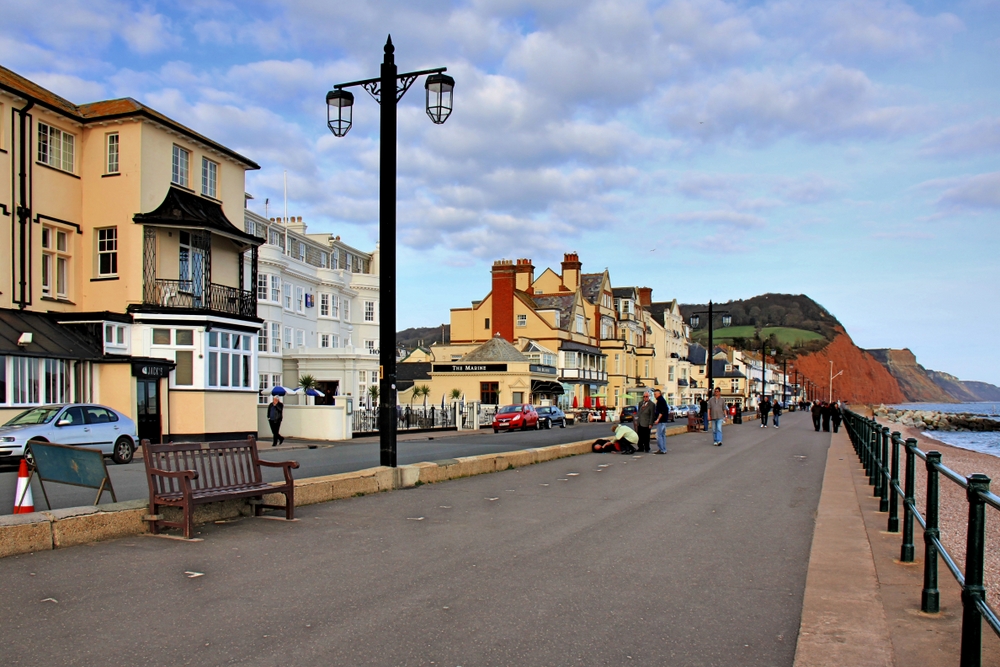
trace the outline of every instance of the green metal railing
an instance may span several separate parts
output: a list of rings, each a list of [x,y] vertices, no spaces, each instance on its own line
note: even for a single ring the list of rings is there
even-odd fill
[[[1000,621],[995,610],[987,603],[984,576],[986,522],[986,506],[1000,510],[1000,497],[990,492],[990,477],[977,473],[965,478],[942,464],[941,452],[931,451],[925,453],[918,448],[918,441],[912,437],[903,441],[899,432],[893,432],[876,421],[844,409],[845,424],[852,443],[873,488],[873,495],[879,498],[879,511],[888,513],[887,532],[900,532],[898,498],[903,497],[902,543],[900,561],[914,562],[914,518],[924,530],[924,576],[920,610],[929,614],[939,612],[938,557],[942,560],[962,588],[963,614],[960,667],[980,667],[982,660],[982,619],[1000,636]],[[941,542],[939,526],[939,484],[941,475],[965,489],[969,508],[965,570],[961,570]],[[926,462],[927,484],[925,514],[921,515],[915,501],[916,458]],[[900,487],[900,447],[905,448],[905,476]]]

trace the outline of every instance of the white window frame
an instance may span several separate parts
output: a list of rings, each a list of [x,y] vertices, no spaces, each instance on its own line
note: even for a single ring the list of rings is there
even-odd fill
[[[527,314],[516,314],[516,327],[521,328],[527,326]]]
[[[340,315],[340,297],[335,294],[331,296],[331,306],[330,315],[331,319],[339,319]]]
[[[364,303],[364,321],[366,322],[375,323],[375,314],[376,310],[374,301],[366,300]]]
[[[258,352],[263,353],[267,353],[269,350],[269,332],[270,322],[264,322],[258,335]]]
[[[105,162],[106,174],[116,174],[120,173],[120,136],[118,132],[110,132],[105,135],[105,142],[106,158]]]
[[[69,298],[71,260],[72,256],[70,249],[72,238],[70,231],[62,228],[49,225],[43,225],[42,234],[42,279],[41,290],[44,297],[63,299]],[[60,248],[60,238],[63,242],[64,247]]]
[[[273,322],[270,324],[271,328],[271,343],[270,352],[273,354],[281,354],[281,325],[277,322]]]
[[[305,348],[305,331],[301,329],[296,329],[295,334],[295,344],[296,348]]]
[[[205,387],[211,389],[250,391],[258,390],[251,383],[251,378],[256,374],[254,359],[252,335],[248,334],[214,329],[205,333],[206,356]]]
[[[293,310],[292,297],[292,287],[293,287],[290,283],[284,282],[282,286],[283,301],[282,305],[285,310],[291,311]]]
[[[75,151],[75,135],[67,132],[43,122],[38,121],[37,148],[36,154],[38,162],[59,170],[69,173],[74,173]]]
[[[269,301],[280,304],[281,300],[281,278],[277,275],[270,275],[270,297]]]
[[[304,313],[305,309],[305,294],[304,287],[296,286],[295,289],[295,311],[298,313]]]
[[[264,273],[258,273],[256,290],[257,288],[257,301],[269,301],[269,286],[270,274]]]
[[[178,185],[185,188],[189,188],[191,151],[188,150],[176,144],[172,144],[172,151],[171,176],[171,183]]]
[[[331,334],[326,334],[324,333],[319,335],[319,348],[330,348]]]
[[[97,248],[96,258],[97,264],[97,277],[114,277],[118,275],[118,246],[117,227],[111,227],[95,229]],[[109,257],[109,271],[104,271],[102,261],[105,257]]]
[[[338,335],[334,334],[331,337],[331,348],[335,349],[340,347],[340,338]]]
[[[343,321],[348,322],[350,321],[350,303],[351,305],[350,299],[345,297],[342,301],[342,317]]]
[[[319,293],[319,310],[318,317],[328,318],[331,316],[330,301],[331,294],[327,293]]]
[[[202,161],[202,195],[209,197],[213,199],[218,199],[218,178],[219,164],[203,156]]]
[[[283,332],[284,336],[283,340],[285,349],[291,349],[293,345],[293,328],[289,326],[285,326]]]

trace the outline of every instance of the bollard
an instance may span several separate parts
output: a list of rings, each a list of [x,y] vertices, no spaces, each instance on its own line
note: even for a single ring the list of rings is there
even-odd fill
[[[985,537],[985,501],[979,494],[989,492],[990,478],[983,474],[977,473],[967,477],[967,496],[969,504],[969,516],[965,571],[965,585],[962,592],[963,616],[960,662],[961,667],[981,667],[982,632],[982,616],[976,604],[985,602],[985,589],[983,585]]]
[[[889,438],[889,431],[888,427],[881,427],[881,449],[880,460],[881,462],[878,476],[880,496],[879,509],[880,512],[887,512],[889,508],[889,492],[890,492],[888,476]]]
[[[928,613],[939,613],[938,566],[938,552],[934,540],[939,538],[939,477],[938,466],[941,460],[941,452],[929,451],[926,458],[927,480],[926,509],[925,518],[926,526],[924,532],[925,551],[924,560],[924,579],[921,597],[921,611]]]
[[[913,529],[914,516],[913,511],[915,492],[915,455],[913,450],[917,445],[916,439],[910,438],[905,441],[906,451],[906,476],[904,486],[904,506],[903,539],[900,560],[905,563],[913,562],[914,558]]]
[[[899,485],[899,447],[901,435],[898,431],[891,434],[892,449],[890,490],[889,507],[889,517],[887,527],[887,532],[895,533],[899,531],[898,504],[898,497],[897,488]]]

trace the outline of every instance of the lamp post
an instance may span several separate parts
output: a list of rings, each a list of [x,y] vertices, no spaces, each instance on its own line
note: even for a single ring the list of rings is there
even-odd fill
[[[712,363],[714,343],[713,335],[714,331],[714,315],[721,315],[723,328],[729,327],[731,323],[731,316],[728,311],[715,311],[713,302],[709,301],[708,310],[696,311],[692,312],[689,319],[689,323],[694,330],[700,326],[700,315],[707,314],[708,320],[708,346],[706,362],[707,380],[707,393],[710,397],[714,389],[714,379]]]
[[[445,67],[399,74],[394,59],[394,49],[390,35],[384,47],[384,56],[379,77],[339,84],[327,94],[328,127],[335,136],[343,137],[352,127],[354,94],[344,89],[361,85],[380,105],[380,187],[379,210],[380,276],[379,395],[381,399],[379,411],[380,461],[381,466],[397,467],[396,410],[396,148],[398,102],[420,75],[426,75],[426,112],[434,124],[444,124],[452,110],[454,79],[445,74]]]
[[[830,369],[829,392],[829,397],[828,402],[832,403],[832,383],[835,378],[843,374],[843,370],[839,371],[835,376],[833,373],[833,362],[831,359],[830,364]]]

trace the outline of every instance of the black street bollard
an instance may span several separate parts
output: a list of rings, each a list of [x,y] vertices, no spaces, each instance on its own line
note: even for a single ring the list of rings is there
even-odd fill
[[[899,485],[899,448],[901,435],[898,431],[891,434],[892,449],[891,474],[889,508],[889,517],[887,527],[888,532],[894,533],[899,531],[898,504],[898,497],[897,488]]]
[[[913,528],[914,517],[913,512],[915,492],[915,456],[914,449],[917,445],[916,439],[910,438],[905,441],[906,451],[906,474],[904,486],[904,506],[903,539],[900,560],[905,563],[914,562]]]
[[[983,474],[977,473],[967,477],[967,496],[969,504],[969,516],[965,570],[965,585],[962,592],[963,616],[960,662],[961,667],[981,667],[982,633],[982,617],[977,604],[985,604],[985,589],[983,585],[985,538],[985,502],[980,493],[988,493],[991,479]]]
[[[890,490],[889,485],[887,465],[889,453],[889,431],[888,427],[881,427],[881,453],[880,457],[881,463],[878,476],[879,482],[880,499],[879,508],[879,512],[887,512],[889,508],[889,494]]]
[[[921,599],[921,611],[928,613],[939,613],[938,567],[938,552],[934,540],[939,538],[939,478],[938,466],[941,460],[941,452],[929,451],[926,456],[927,483],[924,540],[925,545],[924,566],[924,578]]]

